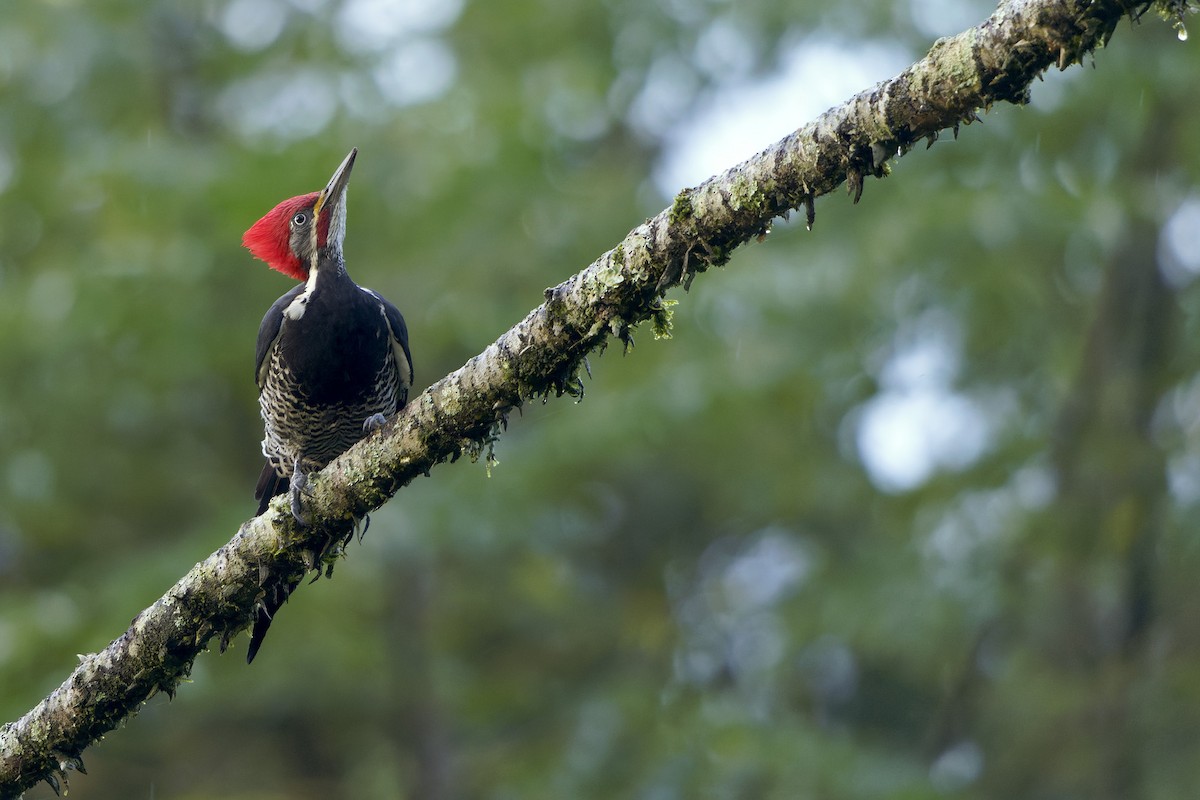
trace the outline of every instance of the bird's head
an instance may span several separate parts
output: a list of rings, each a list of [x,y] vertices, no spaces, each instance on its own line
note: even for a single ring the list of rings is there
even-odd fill
[[[298,280],[305,281],[319,262],[322,252],[340,262],[345,231],[346,213],[346,189],[357,152],[356,148],[350,151],[323,190],[291,198],[280,203],[250,227],[243,236],[243,245],[256,257],[267,263],[270,267]]]

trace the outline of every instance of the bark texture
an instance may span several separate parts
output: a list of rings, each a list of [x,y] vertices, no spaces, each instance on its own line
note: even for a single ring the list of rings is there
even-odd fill
[[[71,769],[82,770],[82,751],[161,690],[171,694],[215,636],[223,651],[230,637],[247,627],[264,590],[314,569],[327,573],[359,520],[415,478],[443,461],[482,456],[503,428],[510,411],[529,399],[582,392],[579,374],[587,356],[614,337],[628,344],[633,327],[649,319],[660,333],[671,325],[663,292],[728,259],[736,247],[768,232],[774,219],[803,208],[811,226],[814,199],[845,183],[857,202],[867,176],[884,176],[888,160],[977,118],[977,111],[1000,101],[1025,103],[1031,82],[1052,65],[1063,69],[1105,44],[1122,18],[1136,19],[1152,6],[1149,2],[1062,0],[1014,0],[1004,3],[981,25],[935,43],[927,55],[897,76],[855,96],[745,162],[678,195],[671,206],[639,226],[587,268],[545,292],[545,302],[461,368],[432,385],[383,429],[348,451],[313,480],[310,527],[295,527],[283,497],[264,515],[244,524],[233,539],[191,570],[100,653],[85,655],[64,683],[19,720],[0,727],[0,797],[14,797],[43,779],[59,789]],[[1155,4],[1166,14],[1182,14],[1182,4]]]

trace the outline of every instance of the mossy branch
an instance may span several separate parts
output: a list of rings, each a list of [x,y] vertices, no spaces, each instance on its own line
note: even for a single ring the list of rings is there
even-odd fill
[[[1138,19],[1151,6],[1178,22],[1187,3],[1065,0],[1014,0],[1004,3],[981,25],[936,43],[926,56],[897,76],[855,96],[745,162],[677,196],[670,207],[631,231],[623,241],[576,275],[545,292],[545,302],[460,369],[432,385],[378,433],[355,446],[313,480],[312,525],[299,530],[279,499],[265,515],[245,523],[231,541],[193,568],[100,653],[85,655],[67,680],[21,719],[0,727],[0,797],[14,797],[42,779],[58,789],[71,769],[82,770],[82,751],[160,691],[171,693],[215,636],[223,649],[231,637],[246,627],[264,591],[313,569],[327,571],[359,519],[440,462],[484,453],[503,428],[510,411],[529,399],[582,392],[579,372],[587,355],[616,337],[627,345],[637,324],[651,318],[657,335],[668,335],[670,314],[663,292],[728,259],[735,248],[768,232],[774,220],[803,208],[811,227],[815,199],[845,183],[857,202],[868,176],[883,177],[889,161],[918,143],[978,119],[977,112],[999,101],[1026,103],[1031,82],[1051,65],[1063,69],[1106,43],[1122,18]]]

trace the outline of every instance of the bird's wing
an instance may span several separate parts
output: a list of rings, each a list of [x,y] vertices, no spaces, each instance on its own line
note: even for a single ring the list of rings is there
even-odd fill
[[[257,338],[255,371],[256,381],[260,389],[264,386],[265,371],[269,363],[268,354],[281,333],[284,311],[292,302],[295,298],[305,290],[306,285],[302,283],[283,295],[268,309],[261,322]]]
[[[395,306],[372,289],[363,289],[377,301],[390,329],[391,342],[400,377],[401,397],[401,406],[405,403],[414,377],[411,354],[409,348],[407,327],[402,314]]]

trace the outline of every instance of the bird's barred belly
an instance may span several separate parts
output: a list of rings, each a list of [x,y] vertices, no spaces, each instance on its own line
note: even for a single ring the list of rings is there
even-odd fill
[[[399,389],[398,371],[390,358],[380,370],[369,390],[353,400],[332,404],[313,404],[307,401],[290,371],[274,357],[259,398],[260,410],[265,429],[262,452],[280,475],[290,477],[297,459],[303,472],[318,471],[365,436],[364,421],[377,414],[389,416],[396,412]]]

